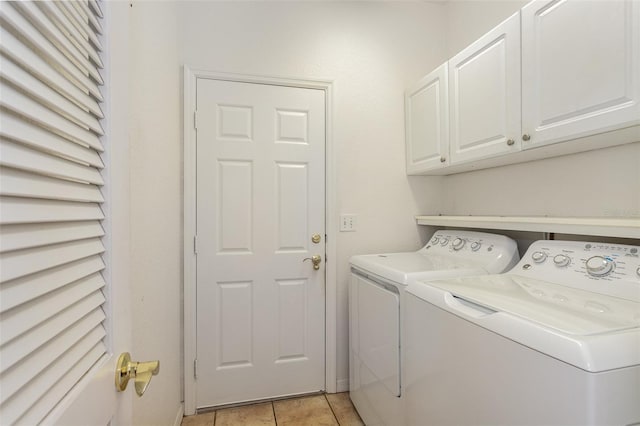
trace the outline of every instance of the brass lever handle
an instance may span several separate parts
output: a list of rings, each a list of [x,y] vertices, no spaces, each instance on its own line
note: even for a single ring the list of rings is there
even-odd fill
[[[115,377],[115,384],[118,391],[124,391],[126,388],[130,379],[133,378],[137,396],[142,396],[146,390],[150,382],[151,378],[159,373],[159,361],[136,362],[132,362],[129,352],[125,352],[120,355],[116,368]]]
[[[303,259],[303,262],[309,260],[311,260],[313,265],[314,270],[318,270],[320,269],[320,265],[322,258],[320,255],[314,255],[310,258],[307,258]]]

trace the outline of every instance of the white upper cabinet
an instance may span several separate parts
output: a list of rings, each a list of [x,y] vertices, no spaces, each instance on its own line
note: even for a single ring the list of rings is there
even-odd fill
[[[533,0],[522,9],[453,57],[444,65],[432,72],[406,93],[407,156],[407,174],[449,174],[563,155],[640,141],[640,0]]]
[[[557,142],[623,128],[640,123],[640,1],[634,0],[580,1],[554,1],[543,0],[530,2],[522,10],[522,115],[523,149],[533,148]]]
[[[518,151],[520,147],[520,100],[520,15],[516,13],[452,58],[449,62],[450,153],[452,165]]]
[[[447,64],[445,63],[426,76],[405,92],[406,146],[406,166],[407,174],[418,174],[443,167],[448,164],[448,147],[449,143],[448,112]]]

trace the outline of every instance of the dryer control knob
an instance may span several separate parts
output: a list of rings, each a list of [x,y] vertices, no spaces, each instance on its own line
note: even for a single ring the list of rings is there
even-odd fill
[[[471,247],[472,251],[476,251],[479,250],[482,244],[479,242],[473,242],[471,245]]]
[[[606,258],[602,256],[593,256],[586,261],[586,267],[587,271],[590,275],[598,277],[605,276],[611,272],[615,268],[615,263],[613,260]]]
[[[561,267],[565,267],[569,265],[572,259],[568,256],[563,254],[559,254],[555,256],[553,260],[556,265],[557,266]]]
[[[437,244],[439,242],[439,238],[436,236],[435,236],[431,239],[431,243],[433,244]]]
[[[539,251],[537,251],[532,254],[532,258],[535,263],[541,263],[545,261],[547,257],[547,254],[543,252]]]
[[[464,240],[460,238],[456,238],[453,242],[452,245],[453,249],[457,251],[463,248],[465,244],[465,240]]]
[[[636,274],[637,274],[639,278],[640,276],[640,265],[636,270]]]
[[[443,238],[440,242],[440,243],[442,246],[446,246],[449,241],[449,239],[445,237],[446,238]]]

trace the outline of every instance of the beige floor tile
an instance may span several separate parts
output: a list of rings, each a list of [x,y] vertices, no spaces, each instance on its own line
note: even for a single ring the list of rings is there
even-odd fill
[[[349,392],[342,392],[344,393],[330,394],[326,394],[326,397],[335,415],[340,426],[365,426],[355,409],[349,397]]]
[[[184,426],[214,426],[215,412],[208,412],[210,413],[205,413],[192,416],[183,417],[181,425]]]
[[[278,426],[284,426],[293,425],[300,426],[304,425],[325,426],[339,426],[327,401],[323,395],[312,396],[278,401],[273,402],[277,423]]]
[[[216,412],[215,426],[276,426],[272,404],[268,402],[266,403],[255,404],[231,408],[221,409]]]

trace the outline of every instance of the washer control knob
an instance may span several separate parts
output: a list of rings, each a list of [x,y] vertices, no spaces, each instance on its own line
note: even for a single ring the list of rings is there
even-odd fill
[[[436,236],[435,236],[431,239],[431,243],[433,244],[437,244],[439,242],[439,238]]]
[[[613,270],[615,266],[615,262],[610,259],[606,258],[602,256],[594,256],[589,258],[586,262],[586,267],[587,271],[590,275],[598,277],[605,276]]]
[[[470,247],[471,247],[472,251],[478,251],[480,248],[482,244],[479,242],[473,242]]]
[[[452,245],[453,249],[457,251],[463,248],[465,244],[465,240],[464,240],[460,238],[456,238],[453,242]]]
[[[543,252],[539,251],[537,251],[532,254],[532,258],[535,263],[540,263],[544,262],[547,258],[547,254]]]
[[[640,265],[636,270],[636,274],[637,274],[639,278],[640,276]]]
[[[449,239],[445,237],[441,239],[440,243],[442,246],[446,246],[449,241]]]
[[[556,266],[561,267],[565,267],[569,265],[572,259],[568,256],[563,254],[557,254],[553,259],[554,262]]]

